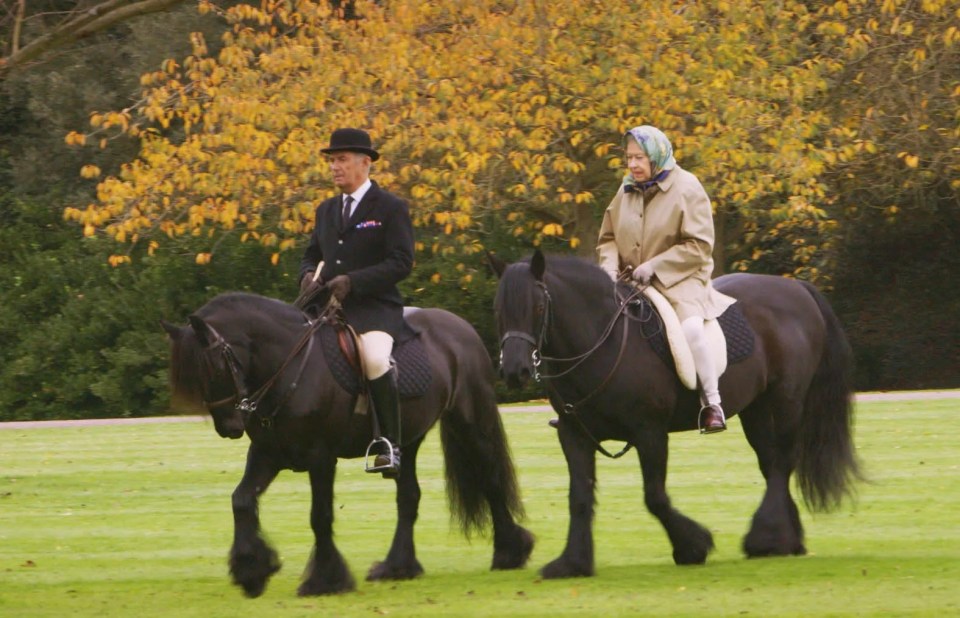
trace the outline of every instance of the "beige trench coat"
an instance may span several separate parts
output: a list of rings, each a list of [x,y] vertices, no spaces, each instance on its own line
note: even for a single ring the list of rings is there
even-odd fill
[[[652,263],[654,275],[652,285],[666,297],[677,311],[680,320],[699,315],[705,319],[714,319],[736,300],[715,290],[710,281],[714,265],[712,253],[715,238],[711,205],[704,188],[694,175],[678,166],[658,185],[660,189],[649,189],[642,194],[638,192],[625,193],[622,186],[604,213],[597,248],[600,267],[609,273],[630,272],[644,262]]]

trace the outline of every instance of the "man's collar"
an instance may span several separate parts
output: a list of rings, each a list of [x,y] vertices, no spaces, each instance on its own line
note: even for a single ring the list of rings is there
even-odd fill
[[[349,194],[354,199],[354,203],[358,204],[372,186],[372,182],[368,177],[355,191]]]

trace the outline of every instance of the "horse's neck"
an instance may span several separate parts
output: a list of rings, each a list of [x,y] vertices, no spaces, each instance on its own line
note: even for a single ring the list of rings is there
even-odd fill
[[[273,371],[275,364],[282,362],[284,354],[293,346],[305,327],[304,323],[290,318],[284,315],[271,315],[263,311],[236,313],[230,320],[233,325],[233,338],[247,340],[256,350],[252,363],[265,371]],[[227,335],[227,339],[231,340],[231,335]]]
[[[582,287],[575,284],[561,284],[551,302],[551,326],[548,332],[548,347],[554,356],[578,354],[598,343],[605,330],[618,312],[618,306],[612,296],[612,283],[609,290],[593,286]]]

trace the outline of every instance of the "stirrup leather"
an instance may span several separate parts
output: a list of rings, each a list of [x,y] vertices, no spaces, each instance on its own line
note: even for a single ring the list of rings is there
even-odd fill
[[[370,473],[378,473],[395,471],[399,469],[400,461],[400,454],[399,450],[391,441],[384,437],[379,437],[371,441],[366,450],[364,466],[365,472]],[[386,464],[378,466],[376,464],[376,457],[384,453],[390,462]],[[375,447],[380,444],[384,444],[386,453],[376,452]]]

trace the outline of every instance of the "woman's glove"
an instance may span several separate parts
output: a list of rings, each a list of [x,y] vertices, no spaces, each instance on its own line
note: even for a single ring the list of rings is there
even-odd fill
[[[632,278],[636,281],[645,286],[649,286],[654,275],[654,270],[653,265],[648,262],[646,262],[635,268],[632,274]]]

